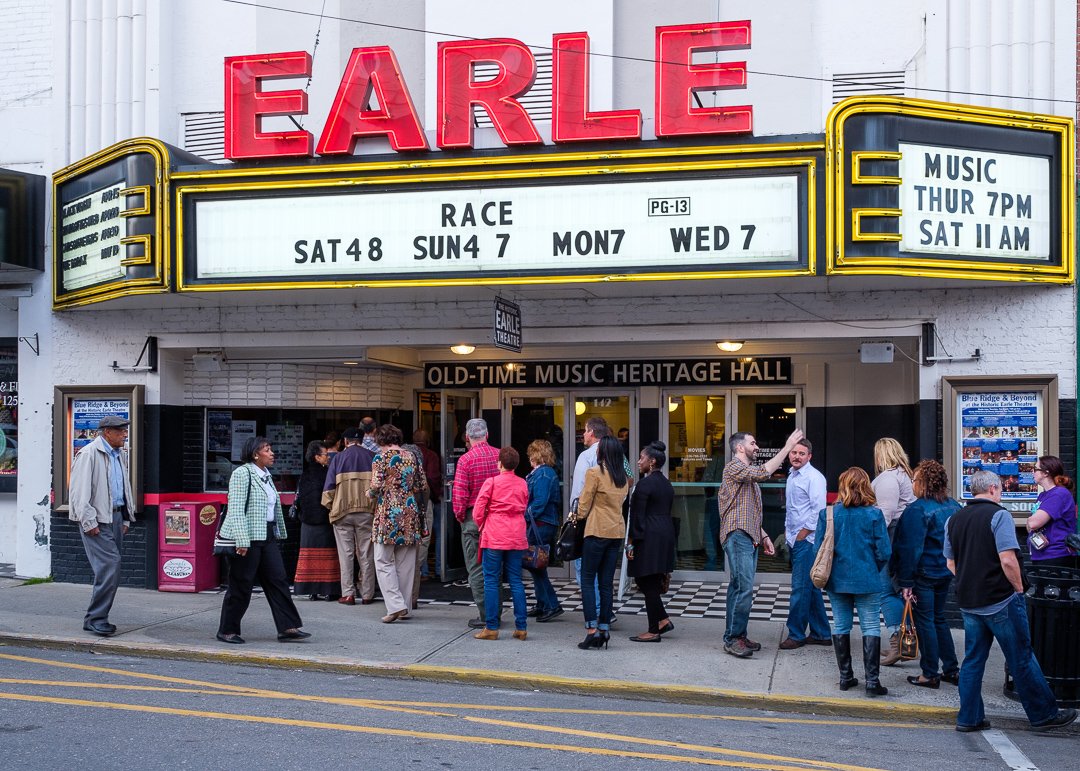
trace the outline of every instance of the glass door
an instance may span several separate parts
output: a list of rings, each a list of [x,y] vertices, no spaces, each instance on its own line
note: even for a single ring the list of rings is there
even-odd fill
[[[669,459],[667,472],[675,490],[675,500],[672,512],[676,527],[676,571],[723,571],[724,555],[718,539],[719,517],[716,495],[727,457],[730,395],[726,390],[693,391],[667,392],[662,401],[666,431],[662,435],[667,446]]]
[[[452,503],[452,487],[457,461],[467,450],[464,433],[467,422],[478,415],[479,395],[475,392],[431,391],[418,393],[418,425],[425,430],[436,447],[443,465],[443,480],[442,503],[435,506],[436,568],[441,580],[445,582],[457,579],[467,574],[461,542],[460,525],[453,516]]]
[[[798,426],[803,425],[801,391],[739,390],[734,394],[733,431],[750,433],[756,438],[759,449],[757,460],[765,463],[783,448],[789,434]],[[775,538],[777,534],[784,532],[786,475],[782,466],[772,480],[761,483],[764,529]],[[758,572],[790,574],[790,565],[786,557],[777,556],[769,557],[759,554]]]

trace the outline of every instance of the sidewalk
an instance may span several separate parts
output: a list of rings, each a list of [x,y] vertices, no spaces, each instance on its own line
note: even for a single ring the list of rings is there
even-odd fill
[[[677,628],[659,644],[636,644],[626,638],[647,629],[645,614],[620,613],[609,650],[580,651],[575,645],[585,635],[580,613],[570,612],[547,624],[530,623],[527,642],[513,640],[507,628],[499,641],[476,641],[466,624],[475,612],[453,604],[424,604],[407,620],[382,625],[383,604],[349,606],[296,599],[311,640],[294,644],[278,644],[267,604],[257,593],[242,626],[248,645],[229,646],[214,640],[222,596],[218,593],[182,594],[120,588],[110,620],[120,629],[112,638],[100,638],[82,630],[82,619],[89,596],[89,586],[51,583],[24,586],[19,579],[0,579],[0,644],[76,648],[122,654],[326,670],[378,676],[608,695],[619,697],[809,713],[952,724],[958,704],[957,688],[944,683],[938,691],[909,686],[904,676],[918,674],[917,661],[882,669],[881,681],[891,690],[889,696],[872,700],[863,694],[861,660],[854,663],[860,686],[844,694],[837,689],[837,667],[831,647],[807,646],[791,652],[777,650],[785,629],[780,621],[750,621],[750,637],[765,645],[752,659],[739,660],[722,653],[723,618],[672,616]],[[987,665],[984,693],[988,715],[996,727],[1026,727],[1020,705],[1002,696],[1003,660],[996,646]],[[963,652],[962,632],[955,631],[957,650]],[[852,647],[861,650],[856,633]]]

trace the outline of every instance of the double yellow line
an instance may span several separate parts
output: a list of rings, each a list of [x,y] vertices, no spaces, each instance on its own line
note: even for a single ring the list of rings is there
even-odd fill
[[[710,755],[726,755],[740,760],[516,740],[470,735],[441,733],[244,714],[192,710],[158,706],[0,692],[0,699],[18,701],[244,722],[442,741],[570,752],[589,755],[637,758],[726,767],[761,769],[768,771],[805,771],[809,769],[827,769],[831,771],[877,771],[865,767],[681,742],[458,714],[463,711],[488,711],[530,713],[603,715],[787,723],[821,723],[811,719],[708,715],[650,711],[634,712],[611,710],[598,710],[378,700],[298,694],[255,688],[8,654],[0,654],[0,659],[152,681],[169,685],[144,685],[0,678],[0,684],[182,694],[195,694],[322,703],[401,713],[458,718],[470,723],[637,745],[642,744]],[[854,725],[882,727],[928,728],[917,724],[846,721],[830,721],[828,725]]]

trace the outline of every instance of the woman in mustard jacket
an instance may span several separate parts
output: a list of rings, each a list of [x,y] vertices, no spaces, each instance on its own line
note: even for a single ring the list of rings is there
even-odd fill
[[[597,579],[599,586],[600,606],[597,610],[594,593],[586,591],[582,595],[587,634],[578,647],[583,649],[607,647],[609,639],[609,620],[612,616],[613,578],[625,534],[623,506],[630,488],[630,481],[623,467],[624,457],[620,442],[610,435],[600,440],[597,456],[598,465],[588,469],[578,504],[578,518],[586,520],[582,558],[581,585],[588,587]],[[598,624],[598,618],[605,620]]]

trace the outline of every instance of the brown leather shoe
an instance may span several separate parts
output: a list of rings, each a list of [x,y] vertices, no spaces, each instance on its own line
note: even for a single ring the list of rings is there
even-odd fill
[[[789,637],[784,640],[778,646],[780,650],[794,650],[802,647],[807,643],[802,640],[795,640]]]
[[[473,635],[475,639],[484,640],[497,640],[499,637],[499,631],[497,630],[483,629]]]
[[[753,641],[746,636],[744,636],[740,639],[742,639],[747,649],[753,652],[759,651],[762,649],[762,645],[760,643]]]
[[[891,635],[888,643],[888,647],[883,646],[882,653],[880,659],[880,664],[884,666],[894,666],[900,659],[900,649],[898,632]]]
[[[373,597],[369,599],[365,598],[360,600],[361,605],[368,605],[372,604],[376,601]]]
[[[527,638],[527,630],[515,630],[513,633],[513,638],[518,640],[525,641]]]
[[[340,597],[337,601],[339,604],[348,605],[355,605],[356,603],[354,596],[348,595]]]

